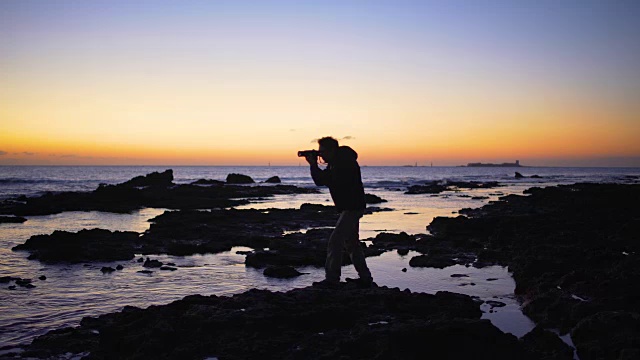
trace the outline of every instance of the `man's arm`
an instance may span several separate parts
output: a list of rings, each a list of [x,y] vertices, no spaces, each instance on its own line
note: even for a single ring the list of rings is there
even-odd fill
[[[314,182],[317,186],[328,186],[330,182],[330,177],[329,170],[323,170],[318,167],[317,163],[315,164],[311,164],[310,169],[312,178]]]
[[[310,156],[312,155],[306,157],[307,162],[310,164],[310,169],[311,175],[315,185],[320,186],[328,186],[330,183],[330,175],[329,170],[323,170],[319,168],[317,161],[317,156]]]

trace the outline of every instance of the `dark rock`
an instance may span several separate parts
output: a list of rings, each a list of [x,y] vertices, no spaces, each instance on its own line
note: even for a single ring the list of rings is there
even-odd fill
[[[407,255],[409,252],[409,248],[398,248],[397,251],[398,255],[403,256]]]
[[[115,185],[102,184],[95,190],[91,192],[79,192],[47,193],[41,196],[27,198],[23,201],[0,202],[0,214],[29,215],[42,215],[59,213],[65,211],[101,211],[121,213],[125,213],[146,207],[176,209],[201,209],[224,208],[249,203],[249,198],[263,198],[281,194],[318,193],[317,189],[281,185],[269,186],[239,186],[235,185],[215,186],[206,186],[191,184],[183,184],[177,185],[172,183],[173,176],[171,169],[161,173],[155,173],[144,176],[140,176],[123,183]]]
[[[139,263],[144,262],[144,258],[142,257],[141,257],[136,261]]]
[[[422,267],[445,268],[451,266],[456,265],[456,261],[452,259],[448,256],[436,255],[420,255],[412,258],[408,264],[412,267]]]
[[[44,275],[41,275],[39,278],[39,280],[43,281],[47,279],[48,278]]]
[[[116,270],[122,270],[125,268],[123,266],[119,264],[119,265],[116,266]]]
[[[378,234],[371,240],[374,246],[381,249],[396,249],[400,247],[405,248],[411,247],[416,244],[416,238],[414,235],[410,235],[405,232],[398,234],[383,232]]]
[[[538,326],[537,325],[534,329],[522,337],[521,340],[525,347],[527,349],[534,355],[536,359],[547,360],[559,360],[564,359],[569,360],[573,360],[573,350],[570,346],[566,344],[555,334]]]
[[[176,267],[166,266],[162,266],[161,265],[160,270],[172,271],[176,271],[177,269]]]
[[[470,198],[473,200],[482,200],[489,199],[489,197],[485,196],[474,196]]]
[[[154,272],[151,270],[139,270],[141,271],[137,271],[137,273],[147,274],[151,274]]]
[[[464,274],[454,274],[450,275],[450,277],[459,278],[464,277],[468,277],[468,275]]]
[[[525,196],[508,195],[479,209],[464,209],[459,212],[467,215],[454,218],[435,218],[428,228],[440,244],[449,244],[448,250],[443,246],[443,253],[455,251],[475,251],[478,259],[474,266],[500,265],[508,266],[516,282],[516,292],[524,301],[524,313],[542,326],[557,328],[564,334],[589,316],[606,311],[633,313],[640,313],[640,288],[634,285],[640,276],[640,263],[637,259],[640,249],[637,235],[640,231],[640,184],[575,184],[543,188],[534,187],[525,191]],[[602,339],[609,335],[603,330]],[[624,348],[618,347],[620,354]]]
[[[403,268],[402,271],[403,272],[407,272],[407,268]]]
[[[506,304],[502,302],[493,300],[489,300],[484,302],[489,305],[492,309],[496,307],[502,307],[506,306]]]
[[[543,178],[541,176],[537,175],[534,175],[530,176],[530,178],[534,178],[538,179]]]
[[[159,172],[155,172],[142,176],[138,176],[122,184],[123,186],[136,187],[168,187],[173,185],[173,171],[169,169],[161,173]]]
[[[0,278],[0,284],[4,283],[8,283],[12,281],[20,280],[20,278],[19,277],[3,276],[1,277]]]
[[[383,199],[376,195],[366,193],[365,196],[365,200],[366,204],[376,204],[380,203],[387,202],[387,200]]]
[[[147,258],[143,265],[143,267],[154,268],[159,268],[163,266],[163,263],[157,260],[153,259],[154,260]]]
[[[299,276],[304,274],[294,268],[290,266],[267,266],[263,272],[264,275],[268,277],[281,278],[291,278]]]
[[[415,212],[406,212],[403,214],[408,215],[416,215],[420,213]]]
[[[228,174],[226,179],[226,183],[231,184],[248,184],[255,183],[255,182],[251,177],[246,175],[240,174],[230,173],[232,174]]]
[[[587,317],[581,320],[571,332],[571,337],[576,347],[578,356],[583,360],[598,359],[622,359],[624,354],[638,353],[640,350],[640,314],[621,311],[603,311]]]
[[[406,194],[437,194],[442,192],[448,190],[448,187],[444,185],[434,184],[428,185],[414,185],[409,187],[405,193]]]
[[[79,327],[57,330],[36,338],[22,355],[27,357],[37,353],[42,357],[53,357],[67,353],[90,353],[92,358],[104,359],[165,358],[200,359],[213,356],[223,359],[349,359],[353,358],[398,359],[415,358],[427,349],[432,358],[505,359],[531,359],[522,344],[513,336],[502,333],[487,320],[481,320],[478,305],[468,296],[442,292],[433,295],[406,292],[382,287],[363,290],[324,290],[316,288],[295,289],[285,293],[273,293],[262,290],[253,290],[231,297],[193,295],[165,306],[152,306],[146,309],[127,307],[121,312],[101,316],[97,318],[84,318]]]
[[[281,183],[281,179],[277,176],[273,176],[264,181],[266,182],[264,183]]]
[[[487,278],[486,281],[490,281],[489,282],[498,280],[498,278]]]
[[[15,285],[11,285],[6,288],[10,290],[15,290],[16,288],[16,286]]]
[[[518,179],[524,178],[524,177],[521,173],[517,172],[515,172],[515,178]]]
[[[109,267],[102,267],[100,271],[104,274],[105,273],[111,273],[117,270],[113,269],[115,268]]]
[[[22,223],[27,221],[27,219],[23,217],[13,216],[0,216],[0,223]]]
[[[15,283],[17,285],[22,287],[26,286],[26,285],[31,283],[33,281],[30,279],[26,279],[16,278]]]
[[[113,232],[101,229],[83,230],[76,233],[61,231],[55,231],[50,235],[34,235],[23,244],[13,247],[13,251],[30,251],[29,259],[37,259],[41,261],[50,263],[63,262],[77,263],[87,261],[109,261],[128,260],[133,259],[139,234],[132,232],[123,232],[117,231]]]
[[[171,263],[166,263],[167,266],[171,266],[175,267],[177,265],[175,263],[169,262]]]
[[[197,185],[207,185],[222,186],[226,183],[224,181],[208,179],[200,179],[198,180],[193,182],[190,184]]]

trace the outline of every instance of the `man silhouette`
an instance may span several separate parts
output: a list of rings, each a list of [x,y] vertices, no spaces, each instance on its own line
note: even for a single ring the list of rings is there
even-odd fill
[[[343,248],[347,251],[355,268],[359,275],[358,279],[345,279],[354,282],[360,287],[366,288],[372,286],[373,280],[366,263],[364,254],[359,241],[359,221],[363,214],[366,205],[363,185],[356,152],[348,146],[340,146],[337,140],[331,137],[324,137],[318,140],[320,155],[327,164],[327,168],[323,170],[318,167],[318,157],[314,155],[309,155],[305,157],[310,166],[311,175],[316,185],[328,187],[334,203],[340,215],[335,227],[328,241],[327,254],[325,265],[325,280],[318,282],[314,282],[314,286],[329,288],[338,288],[340,282]]]

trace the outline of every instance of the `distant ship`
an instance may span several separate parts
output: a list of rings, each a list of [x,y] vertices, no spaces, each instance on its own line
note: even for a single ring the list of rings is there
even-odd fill
[[[487,163],[469,163],[468,162],[467,167],[522,167],[522,165],[520,165],[519,160],[516,160],[515,163],[503,163],[499,164]]]

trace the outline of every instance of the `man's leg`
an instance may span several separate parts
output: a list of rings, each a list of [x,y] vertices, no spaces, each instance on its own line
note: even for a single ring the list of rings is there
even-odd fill
[[[362,215],[362,212],[356,212],[353,218],[349,219],[353,221],[352,230],[349,236],[345,242],[345,247],[357,272],[359,276],[364,282],[368,282],[372,281],[372,276],[366,262],[365,258],[359,239],[359,220]]]
[[[345,246],[345,242],[353,231],[353,215],[350,215],[348,211],[343,211],[340,216],[332,233],[328,241],[327,254],[325,265],[326,280],[338,283],[340,280],[343,251]]]

